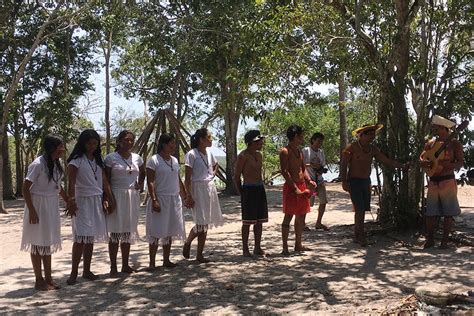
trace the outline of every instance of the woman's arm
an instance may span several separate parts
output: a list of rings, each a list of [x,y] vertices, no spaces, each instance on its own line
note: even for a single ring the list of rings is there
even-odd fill
[[[25,202],[28,208],[29,214],[29,223],[32,224],[38,224],[39,222],[39,218],[35,208],[32,201],[31,194],[30,190],[33,183],[29,180],[25,180],[22,189]]]

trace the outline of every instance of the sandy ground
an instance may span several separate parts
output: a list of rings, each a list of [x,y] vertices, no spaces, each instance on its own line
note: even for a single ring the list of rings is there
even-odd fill
[[[193,260],[184,260],[181,255],[181,244],[172,246],[172,259],[180,265],[174,269],[159,268],[154,274],[142,270],[130,276],[122,275],[118,278],[109,278],[107,244],[96,245],[91,269],[101,277],[95,282],[88,282],[79,277],[76,286],[67,286],[65,282],[69,272],[71,260],[71,219],[62,217],[63,250],[53,256],[53,277],[63,286],[59,291],[39,292],[33,289],[34,278],[29,255],[19,251],[24,201],[7,202],[9,214],[0,214],[0,312],[59,313],[189,313],[248,314],[252,313],[329,314],[378,314],[396,311],[417,286],[434,282],[455,287],[462,291],[474,288],[473,268],[474,256],[472,247],[457,245],[448,250],[432,249],[426,252],[421,249],[422,239],[409,235],[372,235],[368,248],[362,248],[351,242],[353,215],[347,194],[336,184],[328,184],[330,202],[323,221],[332,227],[329,232],[313,231],[304,233],[304,242],[314,250],[299,255],[293,254],[289,257],[280,257],[281,245],[280,224],[282,220],[281,205],[281,187],[267,188],[270,204],[270,222],[264,226],[263,245],[269,257],[249,259],[241,257],[240,210],[237,197],[221,198],[226,225],[209,231],[205,254],[212,258],[212,263],[200,265]],[[457,230],[472,241],[474,234],[474,187],[461,187],[458,194],[463,212],[457,222]],[[131,263],[135,268],[142,269],[148,265],[148,246],[144,241],[132,246]],[[461,305],[454,308],[465,313],[473,313],[469,306]],[[138,231],[143,235],[145,214],[143,209]],[[308,215],[308,224],[314,224],[317,215],[314,211]],[[187,232],[192,226],[191,215],[186,211]],[[159,250],[156,263],[161,265],[161,251]],[[289,245],[293,245],[293,232],[291,232]],[[197,248],[193,243],[192,256]],[[366,220],[372,220],[369,213]]]

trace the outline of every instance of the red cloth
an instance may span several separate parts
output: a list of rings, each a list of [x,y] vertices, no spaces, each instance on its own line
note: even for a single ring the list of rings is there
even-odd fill
[[[283,213],[290,215],[304,215],[310,212],[310,194],[303,194],[297,195],[295,191],[293,186],[289,186],[285,181],[283,188]],[[307,190],[306,184],[303,180],[303,182],[297,182],[295,183],[299,190],[303,192],[303,191]]]

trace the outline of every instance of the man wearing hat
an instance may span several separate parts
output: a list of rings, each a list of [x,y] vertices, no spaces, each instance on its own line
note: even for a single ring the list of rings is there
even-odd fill
[[[241,197],[242,219],[242,233],[243,255],[247,257],[251,257],[248,244],[250,225],[254,225],[254,233],[255,245],[253,251],[254,255],[265,255],[261,247],[262,227],[262,223],[268,222],[268,211],[266,194],[262,178],[262,163],[263,159],[260,150],[262,149],[264,137],[258,130],[250,130],[245,134],[244,138],[247,148],[238,155],[234,175],[234,182],[238,192]],[[241,182],[241,176],[243,176],[243,185]]]
[[[457,185],[454,174],[454,170],[462,167],[464,162],[464,155],[462,145],[458,140],[452,139],[443,152],[444,156],[440,159],[438,163],[439,169],[430,177],[428,185],[426,211],[426,241],[423,248],[429,248],[435,246],[434,235],[436,225],[440,217],[444,217],[443,228],[443,235],[441,243],[441,248],[448,248],[448,237],[454,222],[453,217],[460,214],[460,209],[457,197]],[[432,124],[431,128],[432,134],[435,138],[427,142],[423,151],[420,157],[420,165],[424,168],[432,168],[433,162],[426,159],[427,152],[438,144],[447,141],[452,129],[456,124],[449,120],[438,115],[435,115],[432,120]]]
[[[370,174],[371,174],[373,158],[392,168],[399,168],[408,169],[408,164],[403,164],[397,161],[390,159],[382,153],[376,146],[371,144],[375,138],[376,132],[383,128],[383,124],[376,124],[372,125],[365,125],[354,130],[352,134],[357,137],[357,140],[348,145],[342,152],[340,177],[341,175],[342,186],[345,191],[349,192],[355,211],[354,242],[359,243],[362,247],[367,245],[364,227],[365,217],[365,212],[370,211],[371,187]]]

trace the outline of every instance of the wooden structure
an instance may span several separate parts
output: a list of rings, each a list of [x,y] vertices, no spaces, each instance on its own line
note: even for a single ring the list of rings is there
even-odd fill
[[[163,133],[171,133],[175,135],[177,146],[176,158],[180,161],[179,152],[179,147],[185,153],[189,151],[192,148],[188,142],[192,135],[188,132],[170,109],[160,109],[157,113],[147,124],[141,134],[136,141],[132,151],[137,153],[146,161],[151,155],[156,153],[159,136]],[[227,183],[225,176],[224,177],[225,171],[220,164],[216,176],[225,183]],[[153,141],[150,145],[150,138],[154,137]]]

